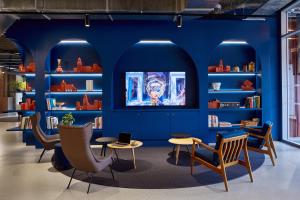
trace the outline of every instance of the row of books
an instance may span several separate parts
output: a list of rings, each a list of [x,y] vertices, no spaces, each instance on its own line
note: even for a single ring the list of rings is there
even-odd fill
[[[48,98],[46,99],[47,105],[47,109],[50,110],[51,110],[55,109],[56,105],[56,99],[54,98]]]
[[[47,129],[54,129],[58,127],[59,121],[58,123],[58,118],[53,116],[48,116],[47,118],[46,116]]]
[[[219,123],[218,116],[214,115],[208,115],[208,127],[218,127],[219,125]]]
[[[261,100],[260,96],[253,96],[251,97],[246,97],[245,103],[245,107],[248,108],[260,108],[261,106]]]
[[[20,129],[32,129],[32,126],[31,121],[29,116],[25,116],[21,118],[20,124],[19,128],[20,126]]]
[[[102,117],[96,117],[94,120],[93,128],[98,129],[102,129],[103,125]]]

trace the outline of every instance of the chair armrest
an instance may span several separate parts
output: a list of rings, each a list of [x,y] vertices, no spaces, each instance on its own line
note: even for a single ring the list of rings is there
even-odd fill
[[[248,132],[249,136],[255,137],[258,138],[265,139],[265,136],[262,136],[254,133]]]
[[[218,153],[218,151],[210,146],[206,144],[195,139],[193,139],[193,151],[195,149],[194,146],[196,144],[198,144],[203,147],[210,151],[215,152],[213,153]]]
[[[249,128],[245,127],[244,129],[251,131],[253,131],[260,132],[261,130],[262,129],[253,128]]]

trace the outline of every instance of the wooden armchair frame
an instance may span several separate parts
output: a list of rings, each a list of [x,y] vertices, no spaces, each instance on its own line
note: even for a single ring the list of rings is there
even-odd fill
[[[193,140],[192,152],[191,159],[191,173],[193,176],[194,170],[194,162],[198,162],[209,168],[222,176],[225,184],[226,191],[228,191],[228,186],[227,177],[225,169],[228,167],[238,164],[244,166],[247,170],[249,174],[251,182],[253,182],[252,172],[247,149],[247,139],[248,135],[247,134],[243,135],[230,138],[223,138],[220,143],[219,149],[217,150],[213,148],[208,145],[198,141],[199,140]],[[215,166],[212,164],[200,158],[195,155],[196,145],[197,144],[210,151],[217,154],[219,159],[219,165]],[[244,160],[240,160],[239,157],[242,149],[244,153]]]
[[[275,166],[275,160],[272,153],[272,150],[276,159],[277,157],[277,156],[273,140],[271,132],[272,132],[272,125],[270,125],[265,136],[253,133],[251,133],[251,130],[255,131],[253,132],[257,132],[261,131],[260,129],[248,128],[247,128],[249,136],[251,136],[257,138],[262,139],[264,143],[263,142],[263,147],[266,147],[266,149],[259,148],[248,146],[248,148],[250,151],[254,151],[259,153],[263,153],[264,154],[269,155],[270,158],[272,162],[273,166]]]

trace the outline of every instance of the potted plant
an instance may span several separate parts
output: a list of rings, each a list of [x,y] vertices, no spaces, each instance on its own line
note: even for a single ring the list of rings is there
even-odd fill
[[[66,114],[65,114],[62,119],[62,124],[66,126],[70,126],[75,122],[75,118],[73,116],[71,112]]]

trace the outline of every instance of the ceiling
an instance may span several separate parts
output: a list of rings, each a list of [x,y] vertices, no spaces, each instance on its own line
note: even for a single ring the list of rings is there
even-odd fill
[[[265,17],[272,16],[282,8],[294,0],[83,0],[72,0],[72,4],[69,0],[0,0],[0,34],[4,33],[16,20],[23,19],[42,19],[46,20],[59,19],[84,19],[85,14],[88,13],[91,19],[108,20],[173,20],[175,14],[179,14],[183,15],[185,19],[193,17],[214,18],[235,18],[239,19],[249,17]],[[20,60],[8,61],[16,55],[17,49],[14,43],[2,36],[0,38],[0,66],[6,66],[17,67],[16,61],[20,63]]]

